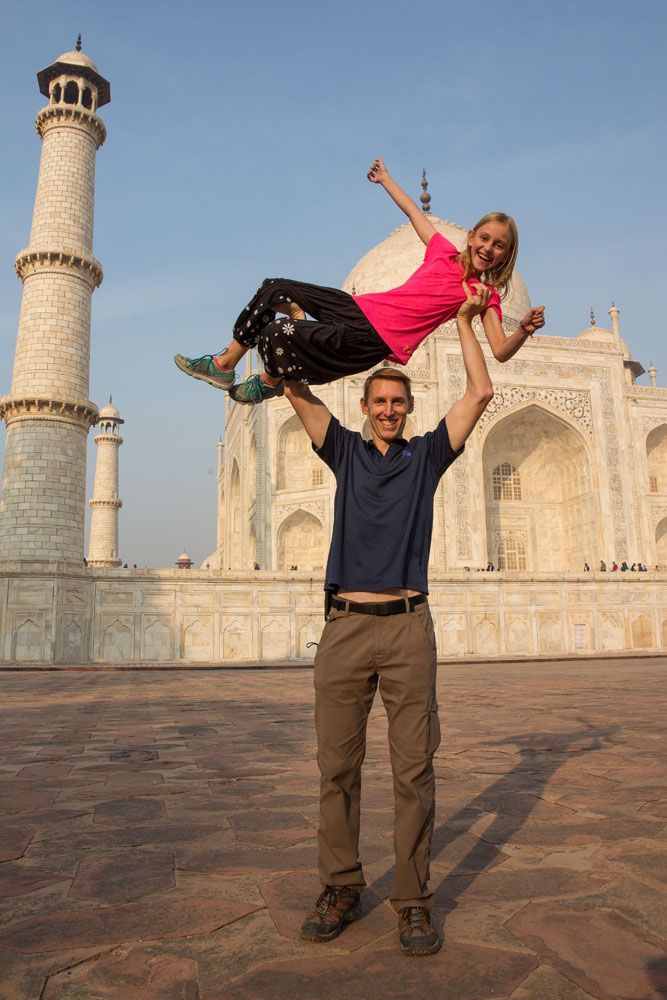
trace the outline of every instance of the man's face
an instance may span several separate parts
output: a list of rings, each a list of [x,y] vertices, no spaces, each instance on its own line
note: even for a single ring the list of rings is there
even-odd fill
[[[367,400],[361,399],[362,413],[368,416],[373,440],[377,448],[384,452],[391,443],[402,436],[408,414],[413,412],[414,402],[409,400],[405,386],[401,381],[390,379],[376,379],[371,383]]]

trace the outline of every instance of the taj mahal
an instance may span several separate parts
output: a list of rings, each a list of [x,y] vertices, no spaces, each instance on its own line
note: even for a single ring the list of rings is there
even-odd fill
[[[91,301],[104,273],[93,253],[94,162],[107,133],[99,112],[111,99],[110,85],[78,44],[36,75],[46,103],[35,119],[42,150],[29,242],[15,260],[23,292],[11,388],[0,400],[7,438],[0,505],[0,661],[7,663],[175,663],[308,661],[322,628],[323,578],[331,530],[335,484],[285,399],[247,408],[226,400],[225,438],[218,443],[216,547],[200,568],[126,569],[119,554],[119,480],[123,419],[111,401],[100,406],[89,399]],[[664,650],[667,645],[667,394],[649,363],[649,385],[639,384],[644,368],[622,336],[620,310],[611,302],[608,326],[596,323],[568,336],[534,336],[510,363],[498,365],[481,337],[496,395],[437,493],[430,563],[431,602],[441,658],[537,657]],[[454,323],[450,321],[425,341],[408,367],[416,402],[405,437],[429,431],[461,395],[465,377]],[[420,264],[424,248],[408,223],[368,251],[351,269],[342,287],[361,294],[400,285]],[[359,407],[364,375],[318,387],[317,393],[343,424],[367,434]],[[530,305],[528,288],[516,272],[503,307],[505,329],[514,330]],[[89,537],[84,539],[86,447],[93,427],[96,459]],[[448,240],[462,247],[465,230],[432,214],[426,180],[422,179],[422,208]],[[614,563],[645,564],[647,572],[611,571]],[[247,355],[249,373],[259,362]]]

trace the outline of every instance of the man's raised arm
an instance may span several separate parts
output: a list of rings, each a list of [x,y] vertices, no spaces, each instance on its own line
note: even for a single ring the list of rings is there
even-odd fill
[[[318,448],[322,448],[331,417],[331,413],[322,401],[313,395],[308,385],[294,381],[289,381],[285,383],[284,395],[289,401],[304,427],[313,444]]]
[[[445,419],[451,445],[456,450],[461,448],[493,397],[493,389],[482,350],[471,325],[472,318],[480,313],[486,308],[490,295],[489,289],[482,285],[478,286],[477,294],[473,295],[466,283],[463,284],[467,300],[461,307],[457,315],[457,325],[467,379],[465,392],[462,398],[452,406]]]

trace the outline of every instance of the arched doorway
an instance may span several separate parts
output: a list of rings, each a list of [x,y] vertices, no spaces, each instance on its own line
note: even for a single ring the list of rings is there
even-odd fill
[[[646,439],[646,447],[649,483],[648,488],[649,493],[658,494],[667,493],[667,424],[663,424],[651,430]]]
[[[509,570],[550,571],[581,571],[585,561],[593,565],[600,551],[598,503],[594,488],[588,445],[581,432],[540,405],[531,404],[500,419],[489,431],[483,446],[483,466],[488,558],[499,568]]]
[[[323,483],[323,463],[313,452],[311,442],[298,417],[294,415],[284,423],[278,434],[277,447],[277,489],[294,491],[310,489]]]
[[[234,459],[231,473],[229,494],[230,502],[230,541],[228,569],[243,569],[241,562],[242,556],[242,514],[240,474],[238,462]]]
[[[655,535],[656,545],[656,563],[662,571],[667,570],[667,516],[657,523]]]
[[[323,572],[325,564],[326,550],[323,525],[315,516],[303,510],[299,510],[290,515],[279,527],[277,540],[278,570],[289,571],[290,567],[295,566],[300,570]]]

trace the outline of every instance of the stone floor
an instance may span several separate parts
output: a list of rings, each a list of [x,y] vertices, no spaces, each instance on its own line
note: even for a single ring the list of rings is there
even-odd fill
[[[298,927],[318,892],[315,840],[317,789],[310,671],[1,672],[0,725],[0,997],[4,1000],[195,1000],[435,998],[439,1000],[622,1000],[649,1000],[667,995],[665,856],[661,840],[667,809],[663,750],[666,658],[529,664],[445,665],[438,681],[444,739],[437,758],[438,800],[432,870],[436,923],[444,930],[444,948],[433,958],[405,959],[398,954],[395,918],[387,902],[392,878],[392,795],[383,712],[373,709],[365,773],[362,851],[368,882],[364,917],[329,946],[300,941]]]

